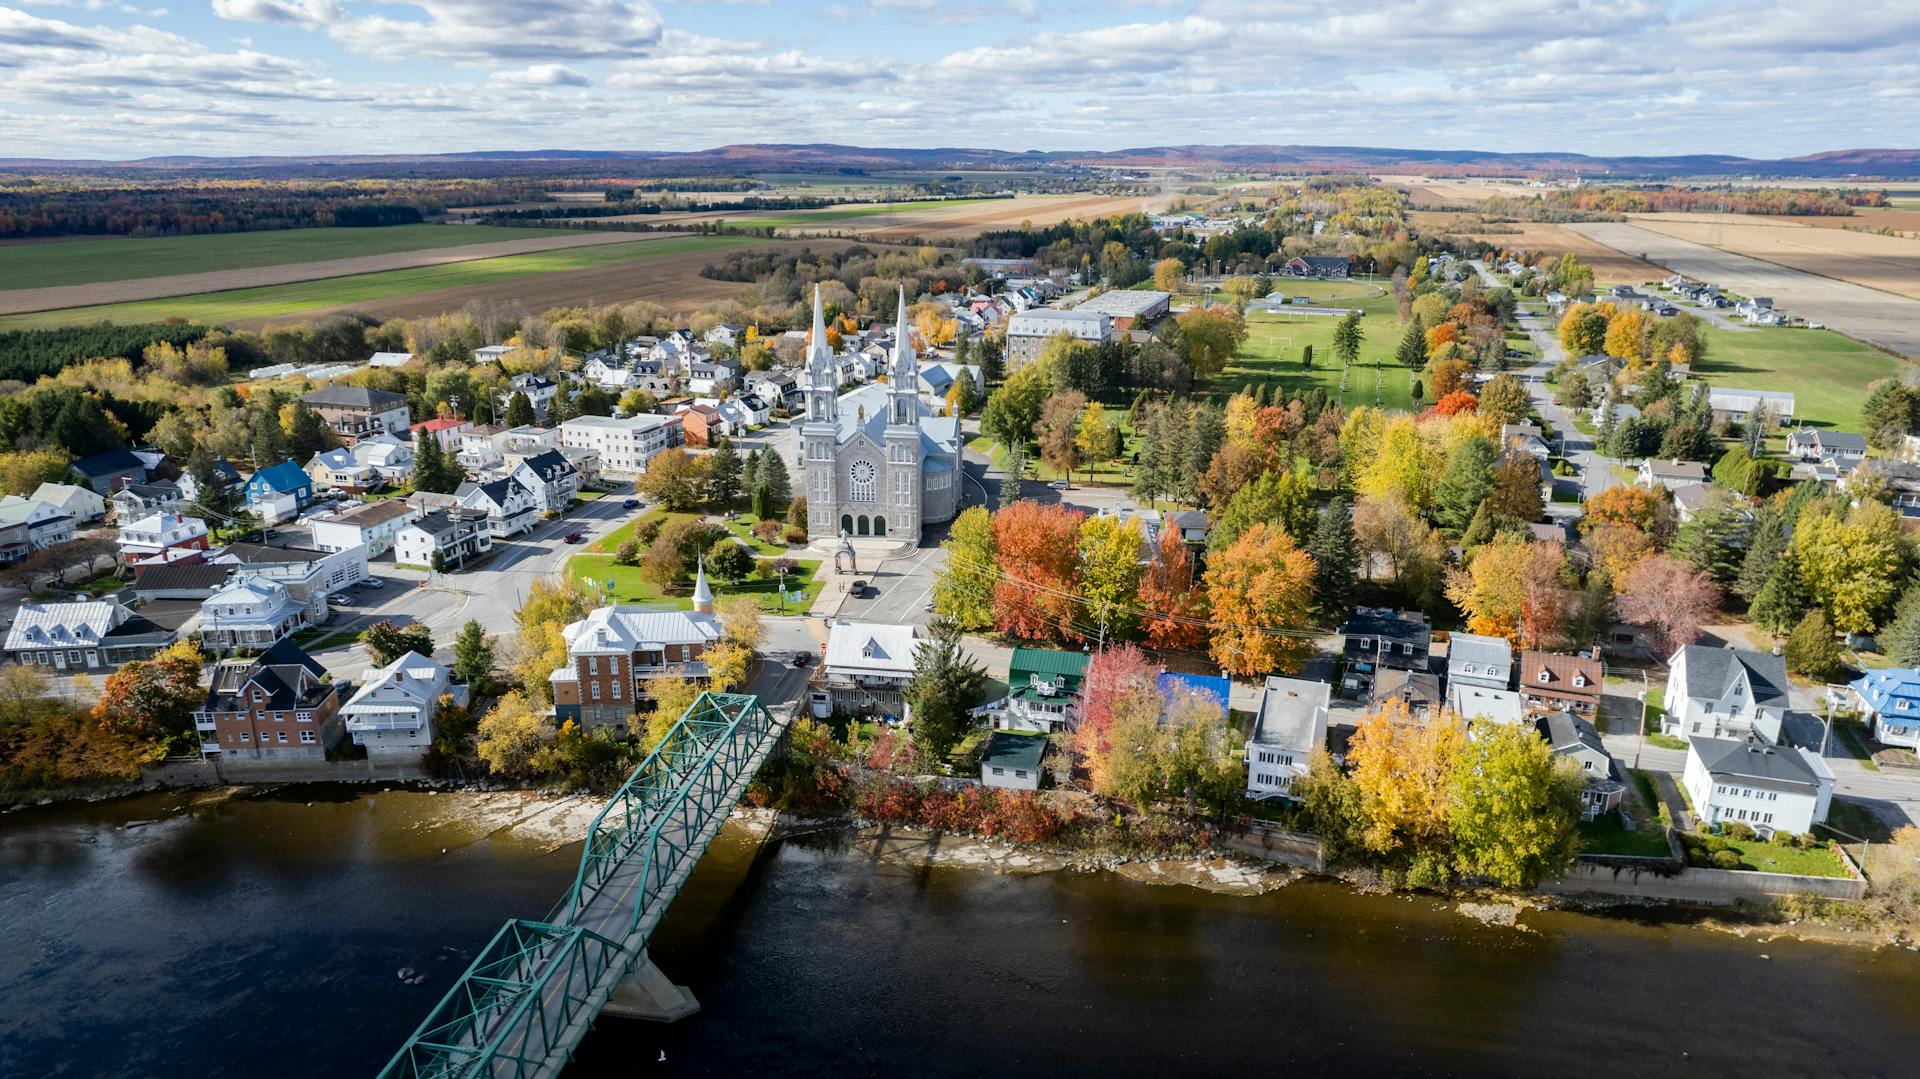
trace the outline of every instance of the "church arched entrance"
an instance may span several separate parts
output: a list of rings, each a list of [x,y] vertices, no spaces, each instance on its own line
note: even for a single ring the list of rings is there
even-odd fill
[[[840,524],[841,532],[845,535],[852,535],[854,526],[851,515],[842,514]]]
[[[870,535],[870,522],[868,516],[862,515],[857,518],[857,535],[864,537]]]
[[[874,523],[874,536],[886,536],[886,524],[884,516],[876,516]]]

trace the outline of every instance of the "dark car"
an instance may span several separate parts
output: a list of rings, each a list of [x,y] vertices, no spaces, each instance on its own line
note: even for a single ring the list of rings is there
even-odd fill
[[[803,667],[807,666],[811,663],[812,659],[811,653],[803,650],[794,653],[791,665],[795,667]]]
[[[565,542],[569,544],[577,544],[583,542],[584,538],[584,533],[580,531],[575,531],[565,535]]]
[[[638,508],[641,504],[639,500],[635,499],[625,499],[621,505],[623,510],[633,510]]]

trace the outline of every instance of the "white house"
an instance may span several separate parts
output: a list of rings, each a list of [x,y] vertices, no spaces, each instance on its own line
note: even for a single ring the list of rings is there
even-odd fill
[[[809,698],[814,716],[822,719],[834,714],[852,715],[881,713],[908,719],[902,693],[912,678],[919,639],[916,626],[842,621],[829,627],[825,656],[816,676]]]
[[[1294,778],[1308,773],[1311,751],[1327,742],[1331,684],[1269,675],[1245,752],[1248,772],[1247,791],[1252,799],[1289,795]]]
[[[173,548],[207,549],[208,543],[208,529],[204,522],[196,518],[163,512],[118,527],[117,542],[123,557],[130,560],[154,555]]]
[[[1450,638],[1447,673],[1449,685],[1466,684],[1492,689],[1504,689],[1511,683],[1514,667],[1511,642],[1505,638],[1460,632],[1454,632]]]
[[[396,563],[433,568],[437,554],[442,571],[460,568],[467,561],[490,551],[492,546],[492,532],[488,517],[484,511],[452,507],[417,516],[396,534],[394,550]]]
[[[1664,699],[1665,714],[1661,721],[1663,732],[1674,736],[1715,738],[1752,735],[1767,743],[1779,743],[1782,722],[1789,707],[1787,671],[1782,657],[1750,650],[1689,645],[1681,647],[1671,659]]]
[[[589,450],[599,454],[603,471],[610,475],[633,476],[644,473],[648,462],[666,449],[684,444],[684,423],[679,417],[643,414],[624,418],[585,416],[566,420],[560,427],[561,445],[567,448]]]
[[[980,779],[984,786],[1014,790],[1037,791],[1042,777],[1044,760],[1050,743],[1044,735],[997,731],[990,735],[982,751]]]
[[[1670,491],[1680,487],[1707,482],[1708,474],[1703,463],[1689,461],[1648,459],[1642,461],[1638,469],[1636,485],[1650,490],[1665,489]]]
[[[1476,720],[1509,725],[1520,723],[1524,719],[1525,707],[1519,691],[1492,688],[1464,681],[1450,681],[1447,688],[1447,707],[1471,722]]]
[[[75,485],[43,482],[28,497],[33,500],[47,503],[69,514],[78,522],[94,522],[104,518],[106,511],[106,501],[97,493],[85,487]]]
[[[534,492],[516,478],[508,478],[481,483],[463,483],[457,494],[462,508],[485,511],[495,538],[508,538],[531,530],[537,521],[539,511]]]
[[[366,746],[369,758],[417,760],[434,741],[433,723],[443,697],[451,697],[456,705],[465,707],[468,687],[452,683],[450,667],[410,651],[386,667],[370,673],[365,683],[340,710],[347,730],[357,745]]]
[[[533,408],[537,419],[545,417],[547,408],[558,392],[559,386],[554,380],[535,373],[527,373],[514,376],[509,381],[508,388],[500,394],[499,406],[504,416],[514,392],[519,392],[526,396]]]
[[[1695,814],[1701,823],[1741,822],[1763,834],[1809,832],[1814,824],[1826,821],[1835,779],[1833,773],[1820,757],[1806,749],[1741,740],[1690,737],[1683,782]]]
[[[369,558],[377,557],[392,548],[400,531],[419,516],[419,511],[404,500],[395,498],[376,502],[349,504],[329,513],[314,516],[308,520],[314,546],[322,551],[337,552],[363,545]]]
[[[366,548],[354,547],[335,552],[292,546],[285,547],[237,541],[207,558],[211,564],[245,567],[235,574],[243,573],[286,585],[293,597],[306,605],[308,622],[316,624],[325,621],[330,613],[326,603],[327,596],[347,586],[368,579]]]
[[[372,468],[379,477],[389,483],[403,485],[411,479],[415,466],[415,455],[413,445],[389,433],[360,440],[352,448],[353,458],[360,464]]]
[[[20,666],[37,666],[47,671],[91,671],[109,669],[134,660],[149,658],[172,641],[172,632],[114,602],[102,600],[70,603],[22,603],[10,619],[4,649]]]
[[[49,502],[13,495],[0,498],[0,526],[11,524],[25,524],[28,530],[30,546],[35,550],[43,550],[73,540],[75,532],[75,517]]]
[[[507,475],[533,493],[536,509],[542,513],[561,513],[569,507],[578,492],[580,481],[578,472],[563,454],[556,450],[548,450],[521,460]]]
[[[200,616],[200,630],[203,642],[209,648],[221,649],[232,648],[264,649],[309,623],[309,608],[282,583],[249,573],[238,573],[224,587],[203,601]]]

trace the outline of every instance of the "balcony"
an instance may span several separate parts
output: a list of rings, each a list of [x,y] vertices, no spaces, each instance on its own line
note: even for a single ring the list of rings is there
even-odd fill
[[[210,756],[219,755],[222,751],[221,746],[216,742],[202,742],[200,746],[203,755]]]
[[[214,720],[210,718],[195,717],[195,729],[202,732],[211,732],[217,730],[217,726]]]

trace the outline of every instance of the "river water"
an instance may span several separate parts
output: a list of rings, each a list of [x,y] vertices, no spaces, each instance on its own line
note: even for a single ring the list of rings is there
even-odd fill
[[[1914,953],[1733,937],[1670,920],[1528,912],[1520,929],[1481,925],[1434,899],[1361,895],[1331,882],[1300,882],[1251,898],[1078,871],[1021,876],[868,859],[831,835],[757,846],[729,829],[705,861],[654,940],[655,961],[696,993],[705,1010],[675,1026],[606,1021],[584,1043],[572,1074],[757,1076],[1274,1075],[1286,1069],[1366,1075],[1547,1075],[1912,1076],[1920,1073],[1920,957]],[[572,879],[579,849],[463,818],[457,795],[335,792],[328,801],[309,791],[211,803],[184,792],[0,815],[0,1076],[360,1076],[378,1070],[507,916],[542,917]]]

